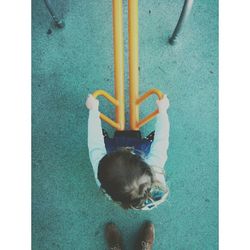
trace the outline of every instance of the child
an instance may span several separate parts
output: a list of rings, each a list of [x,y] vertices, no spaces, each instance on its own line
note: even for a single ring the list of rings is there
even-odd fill
[[[86,105],[89,110],[88,131],[88,144],[90,160],[93,167],[95,178],[98,186],[104,191],[106,195],[126,209],[131,209],[150,210],[166,200],[169,192],[165,179],[164,168],[167,158],[167,151],[169,143],[169,122],[167,112],[169,105],[169,101],[166,95],[160,100],[157,100],[156,103],[159,109],[159,113],[156,118],[155,133],[152,133],[147,137],[141,140],[139,131],[116,131],[114,138],[110,139],[106,133],[102,133],[101,121],[99,117],[99,101],[89,94]]]

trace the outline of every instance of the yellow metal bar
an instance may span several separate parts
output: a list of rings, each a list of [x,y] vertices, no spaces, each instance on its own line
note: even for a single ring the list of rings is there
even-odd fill
[[[123,25],[122,4],[122,0],[113,0],[113,32],[114,54],[114,74],[115,92],[115,96],[119,104],[116,108],[116,120],[119,125],[119,129],[117,130],[124,130],[125,126],[124,93],[124,56]]]
[[[129,78],[130,108],[130,128],[133,130],[139,130],[139,128],[148,122],[156,116],[159,110],[156,110],[152,113],[144,118],[140,122],[139,115],[139,105],[148,97],[153,94],[157,95],[160,100],[163,95],[158,89],[152,89],[148,91],[143,95],[139,98],[139,61],[138,57],[139,53],[138,43],[138,0],[128,0],[128,21],[129,43]]]
[[[148,97],[153,94],[157,95],[160,100],[163,95],[158,89],[151,89],[141,96],[139,96],[139,74],[138,70],[139,66],[138,59],[138,0],[128,0],[128,17],[129,47],[129,90],[130,102],[129,100],[130,108],[130,126],[132,130],[137,130],[156,116],[159,110],[156,110],[141,120],[139,120],[139,105]],[[99,117],[118,130],[125,130],[125,116],[124,93],[124,56],[123,33],[122,0],[113,0],[113,32],[114,54],[114,72],[115,98],[103,90],[98,90],[93,93],[93,97],[102,96],[109,100],[116,108],[116,122],[101,113]]]
[[[102,113],[100,113],[100,118],[118,130],[125,130],[125,110],[124,105],[125,107],[124,100],[124,56],[123,33],[123,28],[122,5],[122,0],[113,0],[113,32],[114,54],[114,86],[115,98],[103,90],[98,90],[93,93],[93,97],[103,96],[113,104],[116,108],[116,122],[115,122]]]
[[[105,91],[103,90],[98,90],[94,92],[93,95],[96,99],[98,96],[102,96],[104,97],[108,100],[114,105],[115,105],[116,107],[120,105],[119,104],[118,100],[117,100]],[[116,122],[115,122],[111,119],[102,113],[100,111],[100,118],[106,122],[110,125],[118,130],[120,130],[120,124]]]
[[[139,122],[137,125],[138,128],[142,127],[144,125],[154,118],[159,112],[158,108],[157,110],[156,110],[141,120]]]
[[[98,90],[94,92],[93,95],[95,98],[99,96],[103,96],[104,97],[112,103],[113,105],[118,106],[119,104],[118,100],[117,100],[105,91],[103,90]]]
[[[139,107],[136,103],[139,93],[139,89],[138,87],[139,81],[138,66],[139,68],[138,59],[138,0],[128,0],[128,24],[129,42],[128,40],[129,48],[129,84],[130,102],[129,100],[130,108],[130,126],[132,130],[137,130],[139,129],[137,125],[139,121]]]
[[[157,95],[160,100],[163,96],[162,92],[160,90],[156,89],[152,89],[148,91],[147,92],[137,99],[136,104],[139,105],[147,98],[151,95],[153,94]]]
[[[137,105],[139,106],[143,101],[151,95],[153,94],[157,95],[160,100],[163,96],[163,94],[160,90],[156,89],[152,89],[148,91],[143,95],[139,98],[137,99],[136,104]],[[157,108],[156,110],[141,120],[136,124],[136,126],[138,129],[154,118],[159,112]]]
[[[100,118],[106,122],[110,125],[118,130],[120,130],[120,124],[119,124],[116,122],[115,122],[111,119],[102,113],[100,113]]]

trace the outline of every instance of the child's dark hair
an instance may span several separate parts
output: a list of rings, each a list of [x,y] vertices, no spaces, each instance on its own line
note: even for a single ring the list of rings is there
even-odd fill
[[[147,175],[152,179],[152,174],[149,165],[145,162],[141,156],[132,153],[131,150],[125,149],[121,149],[111,153],[103,157],[99,163],[98,170],[98,178],[101,184],[101,186],[111,198],[115,201],[120,202],[122,207],[126,209],[133,207],[136,202],[142,203],[143,196],[140,195],[140,199],[137,198],[133,192],[135,190],[139,190],[140,188],[137,182],[142,176]]]

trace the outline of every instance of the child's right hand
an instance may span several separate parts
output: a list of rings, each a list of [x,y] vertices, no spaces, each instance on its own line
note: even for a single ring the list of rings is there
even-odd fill
[[[91,94],[89,94],[87,99],[86,102],[86,107],[90,110],[98,110],[99,106],[99,101]]]
[[[169,100],[166,94],[164,94],[163,98],[159,100],[156,101],[157,107],[158,105],[159,112],[166,112],[169,107],[170,103],[169,105]]]

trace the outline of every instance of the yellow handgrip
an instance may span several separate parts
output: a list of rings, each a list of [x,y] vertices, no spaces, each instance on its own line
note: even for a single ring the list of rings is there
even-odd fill
[[[156,89],[152,89],[148,91],[139,98],[137,100],[136,104],[139,105],[147,98],[151,95],[153,94],[157,95],[160,100],[163,96],[163,94],[160,90]],[[159,112],[159,111],[157,108],[156,110],[141,120],[137,123],[137,127],[138,129],[147,123],[155,117]]]
[[[147,92],[137,99],[136,104],[139,105],[147,98],[151,95],[153,94],[157,95],[160,100],[163,96],[163,94],[160,90],[156,89],[152,89],[148,91]]]
[[[104,121],[108,123],[110,125],[118,130],[120,130],[120,125],[116,122],[115,122],[111,119],[102,113],[100,111],[100,118]]]
[[[119,108],[119,101],[106,92],[107,91],[102,90],[98,90],[96,91],[92,94],[96,99],[98,96],[102,96],[104,97],[108,100],[114,105]],[[100,118],[104,121],[108,123],[110,125],[118,130],[122,129],[121,128],[120,124],[117,122],[115,122],[111,119],[102,113],[100,111]]]
[[[103,90],[98,90],[96,91],[92,94],[95,98],[99,96],[103,96],[104,97],[108,100],[113,104],[116,106],[120,105],[119,104],[119,101],[117,100],[105,91]]]
[[[156,89],[152,89],[148,91],[136,100],[136,102],[131,107],[132,109],[137,107],[137,109],[139,109],[139,105],[151,95],[153,94],[157,95],[160,100],[163,96],[163,94],[160,90]],[[139,130],[140,128],[141,127],[147,123],[151,120],[159,113],[158,109],[157,108],[156,110],[141,120],[139,120],[139,116],[137,119],[134,117],[134,121],[133,121],[135,125],[133,128],[133,130]],[[139,121],[137,122],[135,122],[135,120],[137,120]]]
[[[156,110],[141,120],[140,120],[138,124],[137,123],[138,128],[142,127],[144,125],[154,118],[159,112],[159,111],[157,108]]]

